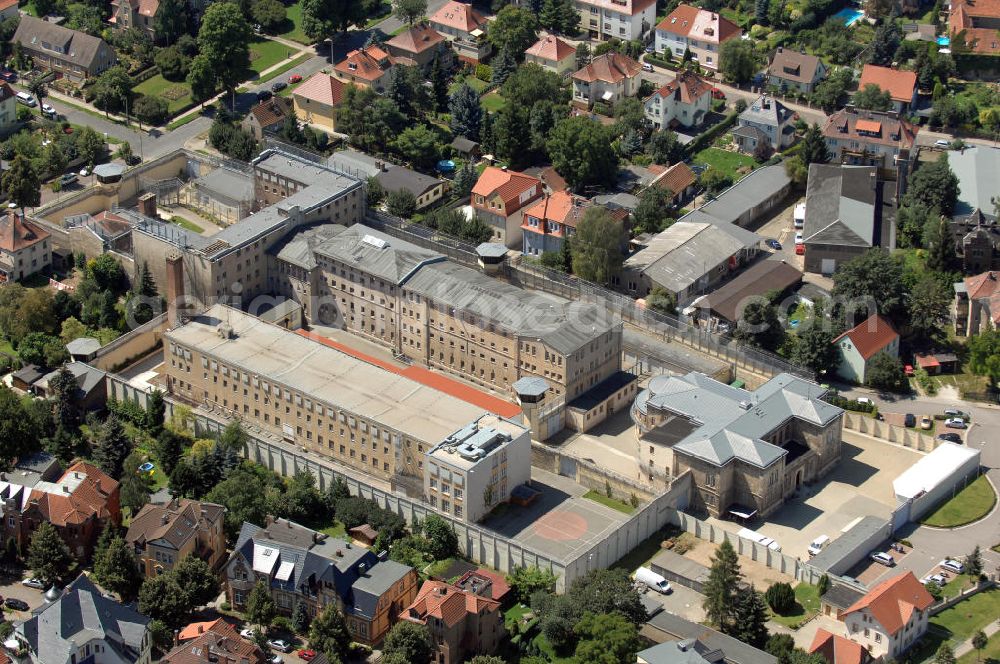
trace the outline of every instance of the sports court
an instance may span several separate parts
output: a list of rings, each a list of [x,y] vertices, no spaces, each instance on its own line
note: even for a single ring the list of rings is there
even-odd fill
[[[588,491],[574,480],[532,467],[532,488],[541,491],[539,498],[526,508],[511,504],[485,521],[482,525],[556,560],[572,559],[590,548],[629,519],[628,515],[581,496]]]

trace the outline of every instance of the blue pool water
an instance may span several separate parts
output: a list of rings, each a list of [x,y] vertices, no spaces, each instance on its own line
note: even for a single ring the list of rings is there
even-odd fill
[[[846,8],[837,12],[833,17],[842,20],[845,25],[849,27],[852,25],[864,16],[864,12],[862,10],[850,8]]]
[[[453,172],[456,168],[456,163],[452,160],[449,159],[445,160],[440,160],[437,164],[437,170],[442,173],[448,173]]]
[[[950,46],[950,38],[947,36],[939,36],[936,40],[938,46],[946,47]]]

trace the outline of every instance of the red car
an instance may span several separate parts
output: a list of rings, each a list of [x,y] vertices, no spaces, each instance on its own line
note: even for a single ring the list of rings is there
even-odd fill
[[[297,651],[297,656],[301,659],[307,662],[313,660],[316,656],[316,651],[309,649],[301,649]]]
[[[298,74],[294,74],[289,77],[288,82],[289,84],[293,84],[301,82],[303,77]]]
[[[805,253],[805,247],[804,243],[797,243],[795,246],[795,251],[796,255],[804,255]]]
[[[711,92],[713,99],[723,100],[726,99],[724,92],[717,88],[713,87]]]

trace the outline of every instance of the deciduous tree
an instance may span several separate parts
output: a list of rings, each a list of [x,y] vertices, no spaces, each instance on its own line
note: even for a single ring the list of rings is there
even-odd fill
[[[47,521],[42,521],[32,535],[26,561],[34,576],[39,579],[48,587],[65,581],[76,567],[76,563],[69,549],[53,525]]]
[[[249,63],[249,45],[252,34],[249,24],[237,5],[227,2],[211,3],[203,14],[197,40],[201,56],[206,56],[211,64],[217,81],[226,92],[234,90],[237,84],[245,78]]]
[[[724,42],[719,52],[719,64],[721,72],[727,81],[742,84],[749,82],[757,70],[757,59],[752,40],[731,39]]]
[[[550,133],[546,146],[554,167],[573,189],[579,190],[587,186],[612,182],[616,177],[619,159],[611,144],[612,140],[608,129],[587,117],[580,116],[562,119]]]
[[[427,0],[394,0],[393,5],[394,11],[397,17],[402,21],[412,26],[418,20],[427,13]]]
[[[879,111],[886,111],[892,108],[892,102],[890,94],[887,90],[884,90],[875,84],[869,83],[856,93],[853,98],[853,102],[858,108]]]
[[[615,219],[606,208],[596,206],[588,209],[579,223],[572,244],[572,262],[574,274],[586,280],[602,284],[610,283],[611,278],[619,274],[623,261],[621,249],[624,236],[624,231],[621,222]]]
[[[383,649],[383,657],[398,658],[402,661],[414,664],[429,664],[432,654],[432,643],[430,634],[426,627],[407,621],[398,621],[390,630],[385,639]]]
[[[270,626],[274,619],[277,610],[276,605],[270,593],[266,583],[263,581],[258,581],[251,592],[247,600],[245,614],[248,622],[252,624],[265,629]]]
[[[507,6],[500,10],[493,21],[488,24],[487,37],[498,51],[506,50],[511,54],[520,55],[537,40],[538,19],[536,15],[524,8],[512,6]]]
[[[344,616],[335,604],[329,604],[313,620],[309,629],[309,643],[312,648],[323,653],[332,653],[338,655],[347,656],[351,639]]]
[[[333,33],[346,31],[349,26],[364,19],[365,15],[364,4],[355,0],[303,0],[302,11],[302,30],[311,40],[323,40],[333,37]]]
[[[575,660],[581,664],[617,664],[621,662],[632,662],[636,660],[636,654],[642,645],[636,626],[619,613],[597,614],[586,612],[574,630],[580,640],[575,650]]]
[[[902,364],[899,359],[885,352],[878,352],[869,361],[866,373],[866,384],[876,389],[894,392],[904,392],[909,387]]]
[[[18,154],[14,156],[9,168],[0,179],[3,190],[11,201],[21,208],[22,216],[26,207],[34,207],[40,205],[40,184],[38,175],[30,160],[26,156]]]
[[[968,367],[974,374],[987,377],[991,386],[996,386],[1000,381],[1000,331],[990,329],[974,336],[968,341]]]

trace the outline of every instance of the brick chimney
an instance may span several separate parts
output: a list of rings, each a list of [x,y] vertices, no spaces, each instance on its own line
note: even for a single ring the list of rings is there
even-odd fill
[[[138,209],[141,214],[149,217],[156,218],[157,216],[157,204],[155,192],[147,192],[138,197]]]
[[[180,319],[177,308],[183,303],[181,301],[184,297],[184,280],[183,257],[175,252],[168,255],[166,259],[167,266],[166,285],[167,312],[168,328],[173,329],[179,325]]]

